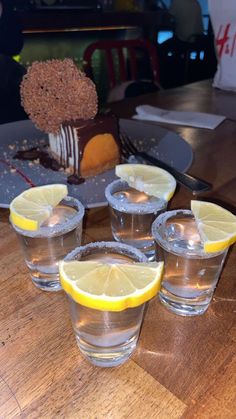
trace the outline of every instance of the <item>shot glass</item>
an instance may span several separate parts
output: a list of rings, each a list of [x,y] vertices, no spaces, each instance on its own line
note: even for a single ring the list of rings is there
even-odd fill
[[[150,196],[131,187],[125,181],[119,180],[115,180],[105,188],[105,195],[109,205],[111,225],[113,238],[117,241],[131,245],[135,247],[144,253],[150,261],[154,259],[155,251],[154,241],[151,230],[151,226],[157,215],[164,211],[167,206],[167,202],[152,196]]]
[[[194,217],[191,211],[187,210],[177,210],[175,211],[168,211],[158,216],[154,222],[152,228],[152,232],[156,242],[156,259],[164,261],[164,276],[161,289],[159,295],[160,300],[168,309],[177,314],[184,316],[193,316],[203,314],[208,308],[221,273],[228,249],[215,253],[205,253],[201,242]]]
[[[135,350],[139,337],[144,311],[145,304],[133,308],[129,308],[122,311],[103,311],[86,307],[76,302],[68,295],[69,304],[72,324],[78,346],[82,354],[94,365],[102,367],[112,367],[117,366],[125,362]],[[113,242],[96,242],[83,246],[79,247],[70,253],[65,259],[66,261],[75,260],[97,260],[108,263],[122,263],[147,262],[147,258],[138,250],[130,246],[124,244]]]
[[[81,244],[82,230],[82,222],[84,214],[84,208],[80,201],[71,197],[66,197],[54,208],[52,214],[40,227],[37,231],[29,231],[20,229],[11,223],[20,241],[26,264],[29,270],[32,281],[35,286],[45,291],[56,291],[61,290],[61,285],[59,279],[58,262],[65,257],[68,252]]]

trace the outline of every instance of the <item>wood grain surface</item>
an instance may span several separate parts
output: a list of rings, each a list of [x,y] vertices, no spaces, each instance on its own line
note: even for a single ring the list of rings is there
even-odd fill
[[[209,310],[202,316],[191,318],[180,317],[167,311],[155,297],[150,303],[145,317],[138,347],[131,360],[119,368],[107,369],[93,367],[80,354],[73,335],[66,298],[63,292],[49,293],[40,291],[32,285],[24,263],[20,247],[8,221],[8,210],[0,209],[0,293],[0,418],[77,418],[81,419],[160,418],[201,418],[233,419],[236,415],[236,284],[236,246],[231,249],[224,269]],[[194,151],[194,162],[189,172],[213,183],[213,191],[198,198],[222,203],[236,213],[236,121],[226,119],[215,131],[174,126],[168,128],[181,134],[191,145]],[[206,112],[217,112],[214,92],[208,81],[118,103],[112,105],[113,112],[123,117],[132,116],[137,105],[146,103],[177,110],[196,110]],[[112,239],[110,228],[108,209],[104,207],[87,211],[84,227],[83,242]],[[188,208],[192,194],[181,187],[171,202],[171,208]]]

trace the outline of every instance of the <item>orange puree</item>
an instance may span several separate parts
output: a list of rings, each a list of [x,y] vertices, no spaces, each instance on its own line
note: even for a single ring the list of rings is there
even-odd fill
[[[119,148],[116,142],[111,134],[108,133],[104,134],[99,134],[91,138],[85,147],[82,160],[80,164],[80,172],[82,176],[92,176],[96,174],[109,169],[113,167],[119,163]]]

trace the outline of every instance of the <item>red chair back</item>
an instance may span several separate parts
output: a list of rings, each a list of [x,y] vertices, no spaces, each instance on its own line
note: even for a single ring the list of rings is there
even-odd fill
[[[152,73],[152,81],[158,83],[159,83],[159,69],[157,55],[155,46],[147,40],[136,39],[134,40],[106,40],[94,42],[86,48],[83,58],[84,62],[84,70],[87,75],[93,79],[92,58],[93,54],[96,50],[100,50],[104,51],[105,55],[109,79],[110,88],[112,88],[121,82],[138,79],[138,70],[137,51],[142,50],[148,55],[150,62],[150,66]],[[118,66],[119,80],[117,80],[116,75],[115,65],[113,51],[116,51],[116,55],[118,59]],[[128,71],[126,63],[126,57],[128,57],[130,66]]]

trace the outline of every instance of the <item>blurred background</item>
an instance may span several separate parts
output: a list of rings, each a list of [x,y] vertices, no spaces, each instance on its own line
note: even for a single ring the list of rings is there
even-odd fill
[[[199,0],[203,26],[203,32],[201,38],[190,44],[189,42],[166,51],[163,47],[167,41],[173,38],[176,22],[169,12],[172,0],[105,0],[101,1],[87,0],[14,0],[13,4],[20,21],[24,37],[24,45],[20,54],[17,58],[22,65],[27,68],[33,61],[46,59],[71,57],[82,69],[84,52],[88,45],[96,41],[115,39],[132,39],[139,38],[148,39],[155,45],[159,62],[160,72],[160,86],[165,89],[196,81],[213,77],[216,67],[216,61],[213,37],[208,13],[207,0]],[[93,58],[95,77],[101,104],[107,101],[108,89],[106,71],[102,69],[104,65],[102,52],[98,52]],[[149,77],[142,73],[145,66],[140,65],[141,73],[138,78]],[[145,64],[141,58],[141,63]]]

